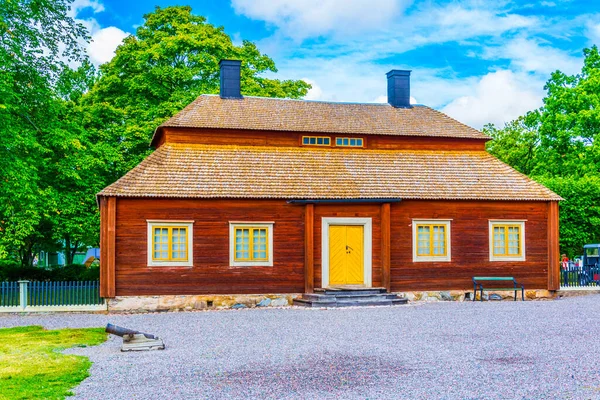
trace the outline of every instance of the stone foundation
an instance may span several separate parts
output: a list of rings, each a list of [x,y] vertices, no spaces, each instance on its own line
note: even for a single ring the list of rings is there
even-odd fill
[[[263,295],[172,295],[150,296],[120,296],[108,300],[108,312],[147,312],[170,311],[185,311],[219,309],[267,307],[280,307],[291,306],[294,298],[298,298],[302,294],[267,294]],[[452,301],[471,301],[472,291],[432,291],[410,292],[398,292],[399,297],[407,298],[411,302]],[[545,300],[560,297],[562,292],[552,292],[545,290],[525,290],[526,300]],[[513,292],[484,292],[484,301],[489,300],[491,295],[498,295],[499,297],[492,296],[492,300],[513,300]],[[516,298],[520,301],[520,292]],[[476,298],[479,300],[479,293]]]
[[[398,292],[399,297],[407,298],[410,302],[425,301],[472,301],[473,292],[463,290],[461,291],[434,291],[412,292]],[[525,290],[525,296],[526,300],[545,300],[557,298],[557,292],[554,292],[546,290]],[[514,300],[514,292],[502,291],[496,292],[492,291],[488,292],[484,292],[483,297],[485,301],[490,299],[490,295],[492,300]],[[518,291],[517,300],[521,300],[521,293]],[[480,301],[480,296],[478,291],[476,299]]]
[[[108,312],[145,312],[168,311],[185,311],[232,308],[275,307],[281,307],[291,305],[294,298],[301,296],[301,294],[268,294],[264,295],[171,295],[149,296],[118,296],[108,300]]]

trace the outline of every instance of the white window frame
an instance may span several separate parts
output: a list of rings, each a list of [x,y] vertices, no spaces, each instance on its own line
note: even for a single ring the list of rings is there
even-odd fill
[[[412,232],[413,262],[451,262],[451,219],[412,219]],[[442,256],[420,255],[417,252],[418,237],[417,228],[419,224],[429,225],[432,224],[445,226],[446,236],[446,255]]]
[[[150,267],[193,267],[193,228],[194,220],[189,220],[183,221],[181,220],[147,220],[147,265]],[[168,227],[185,227],[187,235],[187,261],[170,261],[168,260],[164,261],[154,260],[152,256],[154,251],[153,246],[153,231],[155,226]]]
[[[489,257],[490,261],[526,261],[525,233],[525,222],[528,220],[505,220],[496,219],[492,220],[489,220]],[[522,251],[520,256],[516,256],[512,255],[502,256],[494,255],[494,246],[493,229],[494,225],[520,225],[520,246]]]
[[[230,247],[229,256],[230,266],[235,267],[265,266],[273,267],[273,230],[274,222],[270,221],[264,222],[266,221],[229,221],[229,249]],[[267,261],[235,261],[235,228],[235,227],[244,226],[260,228],[267,228],[268,244]]]

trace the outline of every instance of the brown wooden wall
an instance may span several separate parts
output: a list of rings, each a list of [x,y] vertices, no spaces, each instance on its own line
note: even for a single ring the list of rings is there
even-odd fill
[[[330,136],[333,142],[335,137],[344,137],[363,138],[366,144],[366,149],[407,150],[450,150],[473,151],[484,151],[486,140],[476,139],[442,138],[381,135],[357,135],[335,134],[267,131],[246,130],[214,129],[168,128],[160,128],[153,142],[157,148],[166,143],[205,144],[214,145],[232,145],[290,147],[296,147],[300,146],[302,136]],[[334,145],[330,149],[337,149]]]
[[[117,202],[116,229],[116,295],[192,294],[293,293],[304,292],[304,251],[303,247],[304,235],[304,207],[288,205],[285,201],[219,200],[193,200],[140,199],[118,198]],[[193,239],[193,267],[147,267],[147,219],[194,220]],[[274,267],[229,267],[229,221],[275,221],[273,229]]]
[[[391,269],[392,291],[472,289],[472,276],[513,276],[528,289],[546,289],[548,285],[548,205],[544,202],[500,202],[488,201],[484,202],[466,201],[404,201],[391,205]],[[412,218],[443,219],[451,219],[451,262],[412,262]],[[526,261],[520,262],[489,261],[489,219],[525,219],[525,239]]]
[[[316,204],[314,211],[315,220],[314,223],[314,286],[318,288],[322,287],[322,229],[321,222],[323,217],[372,218],[372,286],[382,286],[381,255],[380,204],[354,204],[350,205],[340,204]]]
[[[116,295],[284,293],[302,293],[305,288],[305,213],[309,206],[288,204],[283,200],[256,200],[144,199],[116,198],[116,227],[114,259]],[[392,203],[390,209],[390,238],[391,290],[399,291],[470,289],[472,275],[514,276],[529,289],[547,289],[555,279],[548,271],[549,254],[557,253],[557,249],[549,252],[549,243],[558,243],[558,238],[548,234],[556,224],[548,218],[550,206],[544,202],[406,201]],[[194,267],[147,267],[147,223],[148,219],[194,220],[193,255]],[[314,211],[313,226],[314,232],[313,243],[314,287],[321,287],[321,217],[372,217],[373,286],[385,286],[381,257],[389,251],[382,245],[381,212],[387,208],[377,204],[317,204],[310,207],[308,218]],[[274,221],[274,267],[229,267],[229,221]],[[451,219],[451,262],[412,262],[412,218]],[[525,230],[526,262],[489,262],[489,219],[526,219]],[[110,221],[109,199],[101,202],[103,245],[110,246],[108,225]],[[102,277],[110,276],[109,258],[102,260]],[[108,249],[102,249],[102,256],[112,254]]]

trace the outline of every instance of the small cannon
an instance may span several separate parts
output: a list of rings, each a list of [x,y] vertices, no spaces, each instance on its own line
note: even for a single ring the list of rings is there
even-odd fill
[[[165,348],[164,342],[158,337],[154,335],[133,330],[114,325],[109,323],[106,327],[105,332],[119,336],[123,338],[123,343],[121,351],[130,351],[153,350],[164,350]]]

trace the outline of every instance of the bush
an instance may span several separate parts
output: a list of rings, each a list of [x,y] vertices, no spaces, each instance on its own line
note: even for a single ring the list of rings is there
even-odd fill
[[[36,267],[25,267],[13,262],[0,262],[0,281],[34,280],[37,281],[91,281],[99,279],[99,266],[93,265],[88,268],[81,264],[74,264],[63,266],[56,266],[44,268]]]

